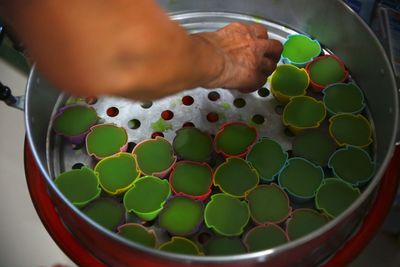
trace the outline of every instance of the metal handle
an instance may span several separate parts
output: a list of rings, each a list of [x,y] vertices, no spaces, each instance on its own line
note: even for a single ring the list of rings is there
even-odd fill
[[[25,99],[25,95],[21,96],[16,96],[18,97],[13,96],[10,88],[4,85],[0,82],[0,100],[4,101],[7,105],[18,109],[23,111],[24,109]]]

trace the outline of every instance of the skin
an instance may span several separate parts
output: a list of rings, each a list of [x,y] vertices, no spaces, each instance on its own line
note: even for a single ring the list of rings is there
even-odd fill
[[[9,27],[23,43],[30,58],[35,61],[38,69],[55,86],[75,95],[85,96],[92,95],[117,95],[142,100],[155,99],[195,87],[236,89],[247,93],[260,88],[274,69],[282,51],[282,45],[278,41],[269,39],[266,28],[257,24],[245,24],[233,23],[215,32],[200,33],[190,35],[176,23],[170,20],[164,11],[153,0],[115,0],[111,1],[87,0],[71,0],[67,1],[57,0],[0,0],[0,15]]]

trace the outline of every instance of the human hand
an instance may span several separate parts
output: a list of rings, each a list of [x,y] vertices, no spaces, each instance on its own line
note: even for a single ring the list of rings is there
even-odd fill
[[[196,34],[210,43],[215,47],[224,58],[222,71],[219,75],[202,86],[206,88],[215,88],[220,87],[228,89],[236,89],[245,92],[250,92],[261,88],[265,83],[267,78],[275,69],[283,48],[281,43],[276,40],[268,39],[268,34],[266,28],[259,24],[249,24],[233,23],[215,32],[208,32]]]

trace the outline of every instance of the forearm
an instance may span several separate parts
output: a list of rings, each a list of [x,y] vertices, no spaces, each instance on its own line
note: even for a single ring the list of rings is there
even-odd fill
[[[205,84],[214,79],[220,74],[224,66],[224,56],[201,36],[189,36],[180,26],[169,20],[162,10],[150,0],[80,1],[56,1],[52,0],[22,1],[10,1],[4,1],[3,16],[11,25],[19,37],[26,45],[28,52],[44,75],[57,86],[75,94],[113,94],[127,96],[134,98],[155,98]]]

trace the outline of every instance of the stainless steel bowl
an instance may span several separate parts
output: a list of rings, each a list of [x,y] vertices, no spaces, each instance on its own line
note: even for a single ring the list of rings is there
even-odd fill
[[[231,22],[256,22],[264,24],[268,27],[272,38],[281,39],[294,32],[306,33],[319,40],[326,50],[335,54],[341,58],[349,69],[353,78],[364,91],[375,132],[375,154],[377,169],[375,177],[357,200],[341,215],[320,229],[303,238],[275,248],[260,252],[233,256],[203,257],[172,254],[151,249],[127,241],[103,229],[87,218],[76,208],[69,203],[52,182],[54,175],[70,166],[76,158],[76,153],[62,143],[62,141],[53,136],[49,128],[53,112],[67,99],[41,77],[34,67],[31,72],[26,93],[25,117],[28,140],[40,169],[48,184],[50,193],[62,219],[73,234],[97,257],[108,265],[117,266],[183,266],[190,265],[263,266],[268,263],[272,266],[303,266],[317,265],[331,256],[355,231],[368,211],[383,173],[393,154],[398,127],[398,94],[392,69],[383,49],[374,35],[364,22],[341,1],[331,0],[322,1],[316,0],[249,0],[245,1],[239,0],[220,1],[216,0],[166,0],[158,2],[169,12],[171,16],[191,32],[215,30]],[[120,99],[106,98],[99,101],[97,109],[101,116],[105,106],[109,102],[134,109],[138,103]],[[280,138],[281,143],[285,146],[289,146],[289,138],[275,134],[266,129],[264,133]],[[153,110],[154,114],[168,105],[169,99],[159,101],[159,109]],[[268,112],[264,115],[270,119],[271,124],[279,128],[277,120]],[[221,90],[222,97],[229,99],[238,94]],[[204,94],[204,90],[198,89],[192,92],[196,96]],[[121,116],[117,123],[127,122],[128,117]],[[254,95],[249,95],[247,100],[252,102]],[[274,100],[267,100],[271,109]],[[206,109],[206,104],[200,104],[199,108]],[[138,138],[136,134],[131,134],[130,139]],[[143,117],[151,116],[150,112]],[[260,106],[253,109],[260,110]]]

